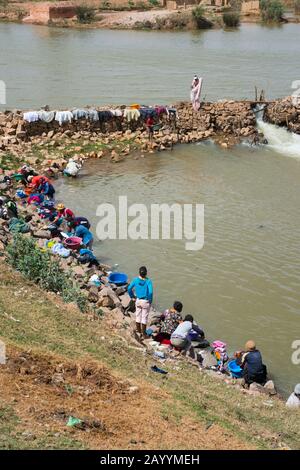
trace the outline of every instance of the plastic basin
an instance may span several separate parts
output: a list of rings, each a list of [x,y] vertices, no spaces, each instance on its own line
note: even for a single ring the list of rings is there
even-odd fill
[[[235,360],[233,360],[228,363],[228,369],[233,377],[238,378],[242,378],[243,373],[243,369],[237,364]]]
[[[65,239],[64,244],[67,248],[74,250],[79,248],[81,246],[82,240],[80,237],[68,237],[70,238]]]
[[[128,278],[127,274],[123,273],[114,272],[109,275],[108,280],[111,283],[118,285],[123,285],[127,283]]]

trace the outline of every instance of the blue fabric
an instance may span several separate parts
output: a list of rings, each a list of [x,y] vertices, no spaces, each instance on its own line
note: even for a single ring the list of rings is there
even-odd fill
[[[75,228],[75,235],[78,237],[82,238],[83,244],[87,245],[88,244],[93,240],[93,236],[91,232],[84,226],[82,225],[80,225]]]
[[[96,260],[97,259],[93,252],[91,250],[87,249],[80,249],[79,254],[81,255],[79,256],[84,256],[84,255],[89,257],[92,261],[92,259]]]
[[[152,303],[153,295],[153,287],[152,282],[149,278],[143,279],[139,278],[141,277],[137,277],[133,279],[128,288],[128,293],[131,298],[133,298],[134,294],[133,289],[135,292],[135,296],[139,299],[143,299],[147,300],[151,303]]]

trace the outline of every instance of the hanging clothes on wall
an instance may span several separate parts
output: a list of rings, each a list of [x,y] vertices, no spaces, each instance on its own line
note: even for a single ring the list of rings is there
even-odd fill
[[[122,117],[123,115],[123,113],[121,109],[114,109],[110,110],[111,114],[115,117]]]
[[[124,111],[124,118],[126,118],[127,122],[136,121],[140,118],[140,112],[138,109],[130,108],[126,108]]]
[[[100,122],[107,122],[111,120],[112,120],[113,116],[111,112],[107,110],[103,110],[105,111],[98,111],[98,117]]]
[[[75,121],[76,120],[83,118],[87,118],[88,116],[88,111],[87,111],[83,109],[76,109],[72,110],[72,115]]]
[[[57,111],[55,116],[55,120],[58,121],[61,126],[63,123],[72,122],[73,117],[72,112],[68,111]]]
[[[39,120],[40,120],[44,122],[49,123],[53,121],[55,117],[55,111],[48,111],[42,110],[38,112]]]
[[[36,111],[30,111],[23,114],[23,119],[28,122],[35,122],[39,120],[39,113]]]
[[[98,111],[94,109],[88,109],[87,111],[88,119],[89,119],[94,122],[99,121]]]

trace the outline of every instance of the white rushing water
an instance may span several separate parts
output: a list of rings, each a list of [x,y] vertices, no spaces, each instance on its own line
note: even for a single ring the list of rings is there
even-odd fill
[[[259,129],[264,135],[268,142],[268,147],[277,152],[285,156],[292,157],[300,160],[300,136],[285,129],[272,124],[267,123],[258,118],[257,125]]]

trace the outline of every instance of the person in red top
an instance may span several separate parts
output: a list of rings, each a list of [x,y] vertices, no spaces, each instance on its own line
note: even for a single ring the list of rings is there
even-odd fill
[[[67,208],[63,205],[65,204],[59,203],[56,208],[57,212],[57,216],[55,220],[54,219],[54,223],[58,222],[59,220],[64,218],[65,219],[68,221],[69,221],[73,220],[75,216],[72,210],[68,208]]]
[[[146,124],[148,131],[149,141],[152,145],[153,141],[154,127],[154,120],[152,116],[148,116],[147,121],[146,119]]]
[[[35,188],[38,188],[43,182],[47,182],[50,183],[50,181],[46,176],[38,175],[36,176],[29,176],[28,179],[29,183]]]

